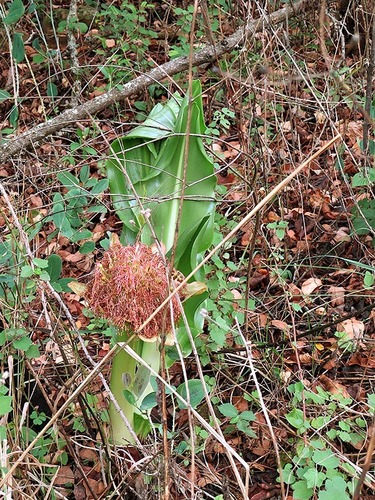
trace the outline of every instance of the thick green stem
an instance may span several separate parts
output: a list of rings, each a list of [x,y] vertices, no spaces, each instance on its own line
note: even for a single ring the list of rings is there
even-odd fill
[[[137,361],[120,346],[113,359],[110,386],[113,395],[117,402],[118,406],[128,421],[128,425],[124,420],[116,405],[111,400],[109,410],[113,439],[113,443],[118,446],[124,446],[135,444],[134,432],[137,436],[141,437],[147,434],[149,429],[148,420],[141,413],[139,408],[146,396],[154,391],[153,387],[150,383],[150,372],[148,368],[144,366],[139,366]],[[144,342],[138,339],[128,342],[129,336],[126,334],[119,334],[116,341],[120,343],[125,342],[154,370],[158,373],[160,366],[159,342]],[[134,401],[134,405],[127,400],[124,395],[125,390],[129,391],[129,395]]]
[[[128,402],[124,395],[124,390],[131,390],[131,385],[134,381],[137,362],[122,348],[119,346],[118,350],[113,359],[110,383],[110,388],[114,397],[127,420],[129,425],[127,425],[112,400],[110,403],[109,411],[113,441],[115,445],[120,445],[124,446],[135,443],[134,435],[131,434],[130,428],[134,430],[134,406]],[[117,334],[117,342],[128,342],[129,337],[125,334]],[[138,353],[139,339],[136,339],[128,343]]]

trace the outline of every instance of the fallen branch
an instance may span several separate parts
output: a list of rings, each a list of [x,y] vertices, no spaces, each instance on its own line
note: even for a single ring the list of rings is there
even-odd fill
[[[96,97],[86,103],[65,111],[53,118],[36,126],[5,143],[0,146],[0,163],[3,163],[17,153],[64,128],[82,119],[86,119],[106,108],[135,94],[153,83],[158,82],[188,69],[189,65],[189,56],[182,56],[157,67],[125,84],[121,90],[113,89],[106,93]],[[239,29],[232,35],[214,45],[208,45],[192,55],[192,66],[195,67],[213,62],[224,54],[229,52],[249,37],[262,30],[265,26],[277,24],[297,15],[306,10],[311,10],[316,3],[311,0],[300,0],[295,3],[285,7],[271,14],[266,18],[251,20],[246,26]]]

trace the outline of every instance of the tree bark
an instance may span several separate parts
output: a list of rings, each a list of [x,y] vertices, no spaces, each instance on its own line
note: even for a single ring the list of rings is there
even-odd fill
[[[113,104],[121,101],[137,93],[153,83],[158,82],[188,69],[189,65],[189,56],[182,56],[155,68],[147,73],[143,74],[124,85],[121,90],[113,89],[79,106],[66,110],[52,119],[37,125],[29,130],[9,140],[0,146],[0,165],[32,144],[37,143],[67,126],[82,119],[86,119]],[[311,10],[315,5],[314,0],[300,0],[271,14],[266,18],[252,20],[245,26],[240,28],[232,35],[213,45],[209,44],[193,54],[192,61],[193,67],[211,63],[240,45],[245,40],[269,25],[277,24],[302,13],[306,10]]]

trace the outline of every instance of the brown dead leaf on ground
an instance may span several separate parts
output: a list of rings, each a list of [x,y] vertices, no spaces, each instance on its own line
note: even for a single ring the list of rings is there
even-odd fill
[[[329,377],[323,374],[319,376],[318,380],[318,384],[326,391],[333,395],[341,395],[346,398],[350,398],[350,395],[347,390],[345,386],[339,382],[335,380],[330,379]]]
[[[354,317],[337,324],[337,331],[341,332],[345,332],[349,338],[355,341],[359,341],[362,340],[365,329],[365,326],[363,322]]]
[[[331,286],[327,291],[328,293],[331,297],[330,305],[340,310],[344,310],[345,298],[345,288],[343,287]]]
[[[315,290],[321,286],[322,286],[322,281],[318,278],[309,278],[309,279],[302,283],[301,288],[302,293],[307,296],[312,294]]]

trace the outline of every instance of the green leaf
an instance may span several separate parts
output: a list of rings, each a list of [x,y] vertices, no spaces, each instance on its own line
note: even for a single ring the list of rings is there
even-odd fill
[[[226,417],[231,418],[235,417],[238,415],[238,411],[236,407],[233,404],[229,403],[225,403],[223,404],[218,406],[218,410]]]
[[[12,55],[16,62],[16,63],[20,63],[24,60],[25,54],[25,49],[23,40],[22,35],[22,33],[15,32],[13,36],[12,51]]]
[[[108,179],[103,179],[99,181],[98,181],[91,191],[91,194],[96,195],[101,193],[105,191],[108,187],[109,183]]]
[[[25,354],[28,359],[35,359],[40,357],[40,352],[38,347],[36,344],[32,344],[26,351]]]
[[[309,468],[307,472],[305,472],[303,476],[306,480],[306,483],[308,488],[319,488],[323,483],[326,478],[326,476],[323,472],[319,472],[316,468]]]
[[[53,98],[57,96],[58,94],[58,89],[56,85],[53,82],[49,81],[48,80],[47,87],[47,96]]]
[[[347,484],[343,478],[339,476],[338,476],[328,479],[325,484],[325,491],[320,491],[318,497],[319,500],[331,500],[335,499],[346,500],[350,500],[350,497],[347,492]]]
[[[298,481],[291,485],[294,492],[293,497],[293,499],[298,500],[309,500],[313,495],[313,489],[307,486],[307,482],[305,480],[301,481]]]
[[[372,394],[368,394],[367,398],[367,402],[369,406],[369,413],[370,415],[374,415],[375,413],[375,395],[374,393]]]
[[[69,187],[76,187],[80,185],[79,181],[74,175],[69,172],[61,172],[56,174],[58,179],[64,186]]]
[[[10,396],[1,395],[0,398],[0,416],[3,416],[7,414],[12,411],[12,397]]]
[[[197,379],[190,379],[187,383],[182,383],[177,389],[177,393],[186,400],[188,400],[188,392],[190,399],[190,404],[192,408],[196,408],[200,404],[204,397],[204,391],[201,380]],[[178,401],[179,407],[184,410],[187,407],[182,402]]]
[[[52,283],[57,282],[57,281],[60,277],[62,270],[62,260],[60,256],[55,254],[53,254],[49,256],[47,260],[48,264],[47,271],[50,277],[51,284]]]
[[[156,407],[158,403],[157,404],[156,394],[157,393],[153,392],[149,394],[148,394],[143,400],[140,406],[140,410],[142,411],[146,411],[150,410],[155,407]]]
[[[7,100],[12,98],[11,94],[8,91],[0,89],[0,103],[1,103]]]
[[[94,251],[95,247],[95,243],[92,241],[87,241],[79,248],[79,252],[83,254],[88,254]]]
[[[286,413],[286,418],[289,423],[294,427],[298,429],[302,428],[303,427],[305,422],[304,417],[303,411],[297,408],[294,408],[292,411],[287,414]]]
[[[44,259],[38,258],[34,258],[33,261],[34,265],[42,269],[44,269],[48,268],[48,261]]]
[[[320,451],[316,451],[315,450],[312,456],[312,460],[318,465],[324,466],[327,469],[334,469],[338,467],[340,463],[340,460],[334,455],[332,451],[328,450],[324,450]]]
[[[19,21],[19,20],[22,16],[24,14],[25,10],[22,0],[13,0],[13,1],[10,5],[8,13],[3,19],[4,24],[9,25],[7,26],[14,24]]]
[[[32,342],[30,338],[25,336],[12,342],[14,348],[21,351],[27,351],[30,347],[32,344]]]
[[[375,279],[375,274],[372,272],[367,271],[365,272],[364,281],[364,286],[366,289],[370,288],[374,285]]]
[[[14,105],[11,110],[9,117],[9,121],[12,127],[15,128],[16,128],[18,121],[19,114],[19,110],[17,105]]]
[[[256,434],[251,428],[248,421],[240,419],[237,423],[236,425],[237,425],[238,430],[244,433],[248,436],[252,438],[257,438],[257,436]]]
[[[35,273],[30,265],[25,265],[23,266],[22,266],[20,275],[22,276],[20,277],[26,278],[30,277]]]

